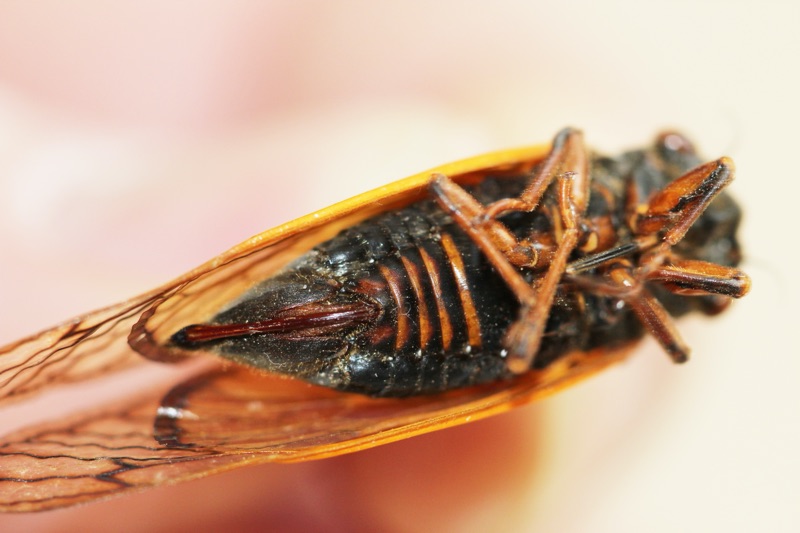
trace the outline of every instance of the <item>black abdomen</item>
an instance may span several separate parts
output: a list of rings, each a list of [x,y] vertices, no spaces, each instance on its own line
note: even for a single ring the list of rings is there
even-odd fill
[[[300,306],[326,306],[356,301],[367,302],[378,310],[374,319],[331,330],[310,327],[281,333],[227,337],[204,344],[228,358],[267,370],[292,375],[327,387],[379,396],[402,396],[432,393],[509,377],[502,342],[504,333],[518,314],[519,303],[470,238],[431,201],[424,201],[405,209],[386,213],[352,227],[306,254],[281,274],[263,283],[213,320],[216,325],[258,322]],[[535,366],[542,367],[567,351],[585,349],[593,342],[593,330],[614,328],[620,316],[598,311],[609,307],[597,301],[589,314],[576,305],[576,294],[558,294]],[[473,193],[482,203],[517,194],[526,181],[522,179],[485,180]],[[513,216],[506,223],[519,234],[550,231],[548,218],[540,213]],[[637,335],[640,328],[635,327],[623,336]]]
[[[515,316],[517,305],[513,295],[465,234],[431,205],[423,205],[387,214],[350,229],[318,248],[314,262],[342,282],[346,290],[362,294],[378,302],[382,310],[379,320],[354,342],[354,349],[336,372],[347,389],[383,395],[416,394],[455,388],[496,379],[506,374],[500,346],[503,333]]]
[[[401,210],[387,212],[352,227],[307,253],[279,274],[259,284],[219,314],[207,325],[191,325],[172,336],[172,343],[183,348],[209,350],[234,361],[336,389],[378,396],[404,396],[432,393],[511,377],[505,361],[504,335],[519,313],[519,302],[472,241],[433,201],[425,200]],[[627,154],[618,159],[594,158],[592,165],[592,190],[585,220],[586,252],[580,242],[571,260],[629,242],[632,234],[625,221],[626,193],[633,187],[646,191],[660,188],[676,176],[669,175],[697,164],[693,156],[678,153],[682,159],[667,166],[664,154],[644,151]],[[611,349],[643,335],[642,327],[631,311],[614,299],[562,283],[558,288],[532,368],[543,368],[567,353],[603,347]],[[723,193],[686,237],[686,257],[726,262],[713,255],[727,239],[731,265],[737,261],[735,235],[738,214]],[[557,229],[552,227],[554,198],[548,193],[533,214],[515,213],[501,219],[512,233],[550,247]],[[529,176],[496,178],[486,177],[470,191],[484,206],[498,199],[518,196]],[[671,294],[663,298],[665,306],[674,315],[703,307],[705,297],[688,298]],[[702,230],[705,219],[714,220],[724,236]],[[589,249],[592,233],[601,233],[600,248]],[[523,274],[532,284],[541,272],[529,268]]]

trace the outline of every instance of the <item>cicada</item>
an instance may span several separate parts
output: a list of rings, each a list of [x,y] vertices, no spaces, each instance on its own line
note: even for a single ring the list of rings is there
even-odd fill
[[[733,180],[733,163],[726,158],[702,164],[690,142],[677,133],[661,134],[651,146],[611,158],[587,151],[580,131],[566,128],[547,146],[502,151],[446,165],[371,191],[258,235],[162,287],[128,301],[77,318],[0,349],[0,402],[28,398],[60,385],[103,377],[149,360],[175,364],[207,360],[201,371],[167,390],[155,389],[64,418],[5,434],[0,443],[0,508],[6,511],[30,511],[61,507],[264,461],[299,461],[343,454],[500,413],[585,378],[623,359],[632,345],[649,332],[676,363],[686,361],[689,351],[671,318],[692,311],[715,314],[749,290],[749,278],[736,267],[741,256],[736,234],[741,210],[723,190]]]

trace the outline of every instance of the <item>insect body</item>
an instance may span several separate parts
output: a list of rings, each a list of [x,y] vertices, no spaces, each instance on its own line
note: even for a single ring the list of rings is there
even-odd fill
[[[699,163],[685,141],[672,134],[680,149],[670,149],[665,136],[652,151],[631,153],[617,160],[595,157],[583,163],[592,179],[576,176],[586,171],[558,158],[584,157],[577,132],[564,130],[555,143],[577,154],[554,153],[533,171],[533,183],[541,179],[541,199],[502,217],[464,213],[475,206],[496,206],[529,193],[531,175],[488,177],[465,190],[440,176],[432,184],[440,203],[431,199],[363,221],[313,249],[279,275],[262,282],[217,315],[209,324],[188,326],[172,336],[173,345],[214,351],[237,362],[300,378],[332,388],[378,396],[402,396],[431,393],[514,377],[511,331],[515,328],[539,329],[541,338],[533,353],[517,354],[526,360],[522,370],[541,369],[568,353],[624,344],[643,335],[642,322],[653,331],[676,359],[685,360],[687,350],[669,324],[669,317],[647,286],[660,284],[670,313],[681,314],[696,308],[714,314],[728,301],[713,295],[739,296],[747,292],[747,277],[731,267],[740,258],[735,233],[740,211],[727,197],[710,208],[705,207],[731,177],[728,161],[714,162],[688,174],[691,188],[670,182]],[[583,179],[581,216],[574,216],[575,236],[569,250],[564,252],[566,237],[563,190],[574,186]],[[504,266],[522,256],[511,275],[519,279],[510,284],[478,245],[483,237],[490,243],[508,239],[516,249],[497,253]],[[551,276],[554,280],[549,303],[539,315],[524,316],[548,297],[539,298]],[[683,244],[669,232],[687,229],[699,217],[702,225]],[[666,214],[656,212],[655,201],[672,194]],[[514,292],[519,284],[534,291],[531,297]],[[669,290],[674,294],[698,293],[711,297],[667,296]],[[528,297],[534,301],[531,310],[520,304]],[[477,238],[469,232],[486,229],[485,235]],[[702,231],[713,219],[715,232]],[[652,206],[643,201],[657,193]],[[556,263],[560,252],[569,262]]]
[[[118,403],[0,436],[0,510],[25,511],[59,507],[262,461],[295,461],[341,454],[495,414],[591,375],[624,357],[625,349],[649,331],[677,363],[689,355],[669,317],[697,310],[713,315],[749,290],[749,279],[735,267],[741,258],[735,234],[741,212],[722,190],[732,179],[732,163],[725,158],[701,165],[688,141],[673,133],[660,136],[653,147],[610,158],[587,153],[580,132],[566,129],[548,147],[506,151],[467,160],[404,180],[261,234],[163,287],[124,303],[92,313],[0,349],[0,403],[31,396],[53,386],[103,376],[147,360],[178,362],[210,353],[240,364],[217,364],[184,383],[120,398]]]

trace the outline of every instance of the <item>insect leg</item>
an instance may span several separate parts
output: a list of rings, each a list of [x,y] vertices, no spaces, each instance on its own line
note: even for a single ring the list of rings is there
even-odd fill
[[[515,293],[522,305],[519,319],[509,327],[504,343],[509,353],[507,365],[511,372],[520,373],[527,371],[540,346],[541,339],[560,279],[564,273],[568,259],[579,240],[579,225],[587,207],[589,191],[588,160],[581,133],[567,128],[556,136],[551,153],[533,177],[525,191],[517,198],[501,200],[485,208],[467,192],[443,175],[433,176],[431,189],[437,201],[472,238]],[[532,244],[517,240],[495,217],[513,211],[531,211],[536,208],[543,194],[554,181],[556,186],[558,209],[554,216],[558,217],[557,247],[545,275],[536,282],[535,288],[528,285],[515,267],[536,266],[529,260],[535,256]]]
[[[685,296],[706,295],[719,295],[734,298],[740,298],[749,292],[751,282],[749,277],[740,269],[700,260],[686,260],[670,255],[667,259],[667,264],[659,266],[647,274],[645,279],[662,283],[671,292]],[[581,276],[584,271],[602,266],[641,250],[642,246],[635,241],[600,253],[583,257],[568,264],[564,274],[572,281],[578,282],[585,288],[584,280],[590,283],[592,278]]]
[[[485,211],[484,206],[465,190],[443,174],[434,174],[430,184],[431,191],[438,204],[452,216],[454,220],[476,244],[521,302],[531,301],[535,300],[535,291],[520,274],[518,267],[513,264],[512,258],[522,259],[522,255],[527,255],[529,267],[535,265],[537,258],[521,250],[514,235],[499,221],[490,220],[478,225],[476,221]]]
[[[586,149],[583,144],[583,137],[580,131],[569,128],[565,128],[556,135],[553,141],[551,151],[519,197],[502,199],[494,202],[486,207],[484,216],[486,220],[495,219],[504,214],[517,211],[528,212],[535,210],[545,192],[553,181],[566,174],[581,172],[586,182],[581,190],[584,197],[584,201],[588,200],[588,185]]]
[[[556,178],[558,208],[556,215],[560,220],[561,233],[556,235],[558,246],[545,274],[536,284],[536,297],[534,301],[523,302],[519,318],[510,327],[503,342],[509,351],[507,366],[513,373],[522,373],[529,369],[532,361],[538,351],[557,288],[565,271],[570,255],[578,244],[580,234],[579,225],[587,208],[589,193],[588,159],[581,134],[572,130],[565,130],[554,140],[554,152],[563,135],[563,144],[558,148],[561,160],[560,174]],[[534,209],[539,199],[533,195],[543,193],[536,188],[539,175],[520,197],[522,207],[526,210]],[[496,203],[488,208],[498,210]]]
[[[598,295],[608,296],[619,299],[629,305],[640,321],[658,341],[673,360],[677,363],[685,362],[688,358],[689,349],[680,336],[674,325],[671,317],[655,297],[648,290],[637,275],[629,260],[619,260],[609,265],[608,277],[601,278],[581,274],[564,276],[567,282]]]
[[[724,266],[704,261],[694,260],[671,259],[669,265],[662,266],[648,275],[647,280],[661,282],[672,293],[689,296],[715,294],[738,299],[748,293],[751,284],[750,279],[746,274],[737,268]]]
[[[629,263],[613,269],[609,273],[612,282],[622,289],[619,296],[621,300],[628,304],[648,331],[652,334],[675,363],[682,363],[688,360],[690,350],[681,337],[676,328],[670,315],[659,302],[636,278]]]
[[[670,247],[678,243],[715,197],[734,179],[734,164],[729,158],[723,157],[716,161],[701,165],[689,171],[659,191],[650,199],[643,212],[634,219],[635,230],[638,236],[659,235],[662,244],[655,248],[649,257],[642,258],[646,273],[658,268],[663,262]]]

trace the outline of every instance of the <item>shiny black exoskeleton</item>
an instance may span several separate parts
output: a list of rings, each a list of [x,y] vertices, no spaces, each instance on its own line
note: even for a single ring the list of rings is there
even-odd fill
[[[241,327],[230,333],[202,337],[189,335],[189,327],[173,335],[172,343],[183,348],[210,350],[234,361],[333,388],[376,396],[403,396],[433,393],[511,377],[505,362],[503,335],[518,314],[519,302],[468,236],[430,199],[396,211],[387,212],[350,228],[307,253],[276,276],[261,283],[216,316],[211,325],[269,324],[255,333]],[[643,200],[701,162],[687,146],[671,146],[661,138],[651,149],[629,152],[617,158],[593,156],[591,166],[592,190],[585,219],[587,236],[593,228],[606,228],[602,247],[593,253],[626,244],[634,234],[628,223],[631,194]],[[643,336],[644,330],[632,311],[615,298],[596,294],[565,283],[559,288],[533,368],[543,368],[565,354],[602,347],[612,349]],[[735,266],[741,256],[735,235],[741,212],[729,195],[721,193],[674,249],[683,257]],[[518,236],[540,236],[545,256],[554,231],[551,213],[555,201],[551,190],[534,213],[514,213],[501,220]],[[528,180],[528,176],[488,177],[468,190],[483,204],[520,194]],[[720,309],[718,296],[680,297],[653,284],[652,290],[673,316],[696,310],[712,313]],[[588,254],[579,246],[570,258],[575,261]],[[534,268],[524,274],[532,283],[539,272]]]

